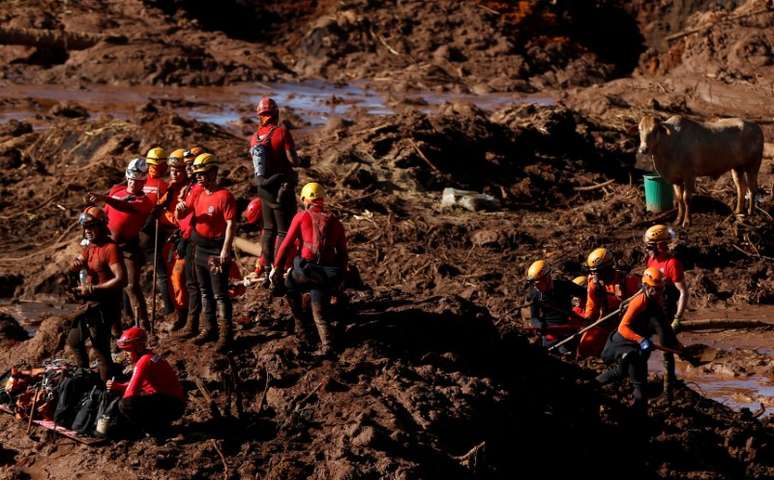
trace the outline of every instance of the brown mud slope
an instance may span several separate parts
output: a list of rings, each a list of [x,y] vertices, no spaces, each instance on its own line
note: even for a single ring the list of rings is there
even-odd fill
[[[185,377],[191,403],[180,429],[182,440],[157,446],[150,439],[106,449],[75,448],[65,442],[27,439],[9,417],[3,417],[2,445],[14,452],[16,463],[5,471],[56,477],[77,467],[101,477],[112,474],[201,479],[222,474],[221,451],[231,475],[266,478],[513,478],[532,464],[562,475],[579,471],[607,478],[619,477],[622,468],[638,477],[763,478],[772,474],[772,432],[747,413],[735,413],[684,388],[674,406],[654,402],[651,420],[641,426],[629,415],[625,388],[597,389],[588,380],[595,374],[536,352],[514,329],[519,315],[512,310],[523,298],[523,273],[534,258],[545,255],[566,277],[580,273],[584,254],[602,243],[611,247],[626,269],[642,265],[639,237],[649,222],[633,165],[635,144],[625,130],[602,126],[564,107],[514,106],[489,114],[467,105],[451,104],[430,115],[408,109],[393,116],[340,118],[298,140],[313,166],[301,175],[330,185],[330,202],[350,231],[353,263],[360,269],[363,284],[352,284],[351,302],[334,316],[344,350],[338,361],[316,361],[299,353],[282,304],[253,289],[237,303],[235,317],[249,320],[238,333],[235,361],[245,405],[242,420],[217,420],[193,382],[202,378],[225,416],[232,388],[228,363],[210,351],[164,337],[160,346]],[[60,272],[76,247],[78,233],[74,222],[88,188],[106,189],[120,179],[125,160],[157,143],[170,147],[198,143],[215,150],[224,161],[224,183],[235,190],[243,207],[251,193],[244,140],[213,126],[179,117],[166,103],[150,103],[128,119],[51,117],[51,129],[36,131],[14,122],[0,142],[3,161],[15,165],[2,180],[2,290],[6,296],[64,295],[68,279]],[[774,255],[772,223],[756,217],[739,226],[727,218],[730,192],[721,191],[721,202],[698,201],[695,227],[681,235],[691,259],[689,275],[696,304],[721,305],[773,301],[772,265],[762,257]],[[46,320],[35,337],[22,343],[6,342],[0,360],[1,367],[61,354],[64,317]],[[500,212],[440,210],[440,193],[445,185],[488,192],[503,202]],[[587,191],[610,177],[616,182]],[[771,201],[761,204],[771,215]]]
[[[193,2],[181,0],[130,1],[6,2],[0,5],[0,56],[3,60],[2,76],[15,82],[83,82],[182,85],[219,84],[242,81],[273,81],[291,78],[324,78],[339,82],[367,78],[380,87],[399,91],[432,87],[475,92],[525,90],[591,84],[631,73],[644,46],[636,23],[616,1],[608,0],[581,7],[577,2],[421,1],[373,1],[351,0],[343,2],[253,1]],[[616,38],[616,42],[600,41],[604,38]]]

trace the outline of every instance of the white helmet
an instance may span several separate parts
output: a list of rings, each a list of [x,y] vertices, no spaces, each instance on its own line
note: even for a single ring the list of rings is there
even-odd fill
[[[148,166],[144,158],[136,158],[131,160],[126,170],[126,178],[133,180],[147,180]]]

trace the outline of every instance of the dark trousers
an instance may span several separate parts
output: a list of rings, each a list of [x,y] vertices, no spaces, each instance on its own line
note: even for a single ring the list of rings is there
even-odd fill
[[[201,298],[196,272],[195,263],[195,244],[191,241],[186,239],[185,243],[184,256],[185,262],[184,271],[187,291],[189,316],[196,321],[195,325],[198,325],[198,319],[202,309]]]
[[[211,256],[219,256],[221,249],[207,248],[200,245],[196,246],[195,260],[195,268],[202,308],[206,321],[210,328],[216,324],[217,315],[216,310],[221,313],[222,320],[230,324],[232,316],[232,306],[230,298],[228,295],[228,265],[224,265],[220,273],[212,272],[209,268],[207,259]]]
[[[121,399],[118,404],[119,410],[122,415],[128,422],[146,432],[157,432],[166,428],[175,420],[181,417],[184,412],[184,402],[176,397],[160,394],[154,394],[150,395],[139,395]]]
[[[261,240],[263,265],[270,265],[273,261],[276,252],[286,235],[293,217],[296,212],[296,206],[294,194],[294,186],[291,185],[285,189],[285,193],[278,198],[278,204],[277,208],[273,208],[264,201],[262,205],[263,230]]]
[[[74,352],[77,365],[84,368],[89,368],[89,357],[85,344],[86,340],[90,340],[97,362],[100,376],[103,381],[110,379],[111,373],[115,368],[112,360],[110,348],[111,328],[115,318],[120,318],[120,296],[115,296],[114,301],[102,301],[74,320],[67,338],[67,344]]]

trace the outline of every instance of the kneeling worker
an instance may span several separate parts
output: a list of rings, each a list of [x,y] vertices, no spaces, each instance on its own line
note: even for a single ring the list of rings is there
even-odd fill
[[[551,269],[544,260],[539,260],[532,263],[527,272],[527,279],[532,287],[526,299],[530,302],[531,321],[532,326],[541,332],[543,345],[547,348],[558,340],[556,336],[560,329],[574,326],[578,322],[570,322],[574,319],[571,313],[573,297],[583,297],[586,293],[583,288],[572,282],[561,279],[552,279]],[[568,335],[573,332],[571,328],[567,328],[566,332]],[[564,353],[568,353],[569,349],[559,348]]]
[[[348,265],[348,256],[345,230],[341,222],[324,208],[324,190],[318,183],[309,183],[302,188],[301,197],[305,210],[296,214],[292,221],[287,234],[279,248],[275,257],[270,278],[272,285],[276,285],[280,280],[286,256],[292,251],[297,239],[301,242],[301,253],[295,259],[286,280],[288,291],[288,299],[295,322],[296,334],[303,338],[306,332],[301,299],[302,292],[310,291],[312,312],[321,343],[320,353],[327,356],[333,352],[333,340],[329,325],[324,317],[324,306],[328,304],[329,295],[340,286]]]
[[[134,327],[125,330],[116,345],[129,353],[131,361],[134,365],[133,373],[129,383],[107,382],[107,389],[112,392],[120,393],[124,396],[119,403],[119,410],[123,416],[136,426],[149,433],[162,431],[173,421],[181,417],[184,413],[185,399],[183,388],[175,371],[166,360],[146,348],[147,334],[142,328]]]

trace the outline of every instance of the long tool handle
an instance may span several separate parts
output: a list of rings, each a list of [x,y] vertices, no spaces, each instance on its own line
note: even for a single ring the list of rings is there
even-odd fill
[[[614,316],[618,315],[639,292],[638,292],[633,295],[622,302],[618,308],[605,316],[561,341],[548,348],[549,352],[569,342],[595,327],[606,321]]]
[[[26,433],[29,434],[34,417],[38,398],[40,391],[39,387],[35,391],[29,417]]]
[[[156,297],[157,279],[158,257],[158,247],[159,225],[159,221],[157,217],[155,221],[154,238],[154,250],[152,290],[152,308],[150,328],[151,330],[151,334],[155,334],[156,312]]]
[[[660,345],[658,344],[653,343],[653,348],[659,350],[666,352],[671,353],[678,355],[682,355],[683,354],[682,350],[677,349]]]

